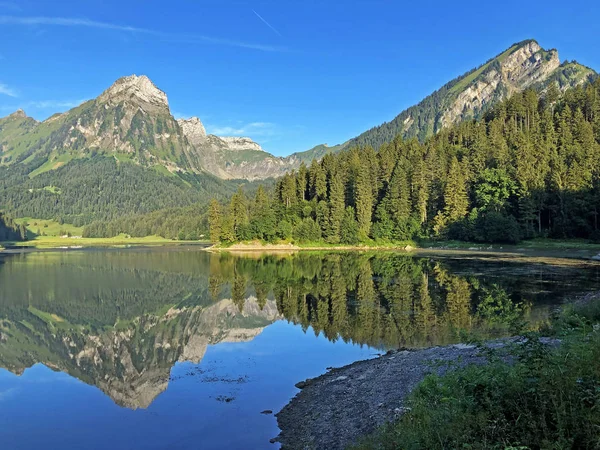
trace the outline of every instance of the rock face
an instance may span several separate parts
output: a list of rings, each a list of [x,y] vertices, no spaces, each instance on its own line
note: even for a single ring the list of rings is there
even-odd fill
[[[351,140],[349,145],[356,146],[370,145],[377,148],[399,134],[406,139],[415,137],[422,141],[442,129],[464,120],[480,118],[492,106],[513,94],[529,88],[544,91],[550,83],[558,82],[559,87],[563,90],[589,80],[598,75],[592,70],[574,62],[560,63],[558,52],[554,50],[544,50],[535,40],[528,40],[516,44],[481,66],[448,83],[416,105],[402,112],[391,121],[371,129]]]
[[[250,181],[272,177],[278,177],[299,166],[294,159],[276,157],[264,151],[260,145],[247,137],[221,137],[213,135],[207,135],[203,125],[198,118],[194,117],[188,119],[179,119],[178,123],[185,137],[194,148],[197,156],[201,163],[202,169],[223,179],[246,179]]]
[[[18,110],[8,116],[9,118],[16,119],[24,119],[28,117],[23,109],[18,109]]]
[[[145,75],[140,76],[130,75],[119,79],[108,89],[101,94],[97,100],[98,104],[106,104],[111,106],[129,102],[134,105],[145,105],[160,109],[168,109],[168,100],[166,94],[155,86],[153,82]]]
[[[518,48],[499,62],[499,68],[491,68],[487,73],[464,90],[457,97],[444,112],[440,120],[440,126],[444,128],[457,123],[470,114],[476,117],[489,104],[497,102],[499,98],[510,97],[513,93],[522,91],[536,83],[545,79],[561,65],[556,49],[545,52],[536,42],[531,41]]]
[[[205,138],[207,136],[205,128],[200,119],[196,117],[193,117],[189,119],[181,119],[177,120],[177,122],[181,128],[183,133],[192,145],[197,145],[202,143],[202,138]]]
[[[247,137],[223,137],[221,138],[227,146],[228,150],[235,151],[250,150],[255,151],[259,151],[264,152],[260,145],[253,141]]]

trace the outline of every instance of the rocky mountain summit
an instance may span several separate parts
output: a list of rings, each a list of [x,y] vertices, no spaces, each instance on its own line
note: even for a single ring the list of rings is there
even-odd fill
[[[167,95],[146,76],[131,75],[119,79],[98,97],[64,113],[54,115],[40,123],[26,116],[24,111],[20,110],[0,120],[0,164],[7,165],[42,161],[40,173],[63,165],[71,160],[85,158],[95,154],[113,156],[120,162],[128,161],[148,167],[161,166],[172,172],[210,173],[224,179],[239,178],[255,179],[259,174],[235,169],[246,160],[255,160],[258,153],[262,157],[273,157],[248,137],[219,137],[207,134],[203,124],[198,117],[175,120],[170,111]]]
[[[575,62],[565,62],[561,64],[557,50],[544,50],[535,40],[527,40],[516,44],[479,67],[451,81],[416,105],[402,112],[391,121],[373,128],[350,140],[349,145],[354,146],[370,145],[377,149],[384,143],[389,142],[399,134],[405,139],[415,137],[422,141],[442,129],[464,120],[479,118],[494,105],[515,93],[530,88],[544,92],[551,83],[556,83],[561,90],[576,86],[597,76],[593,70]]]
[[[109,88],[100,95],[97,99],[97,104],[105,104],[108,106],[115,106],[129,103],[133,106],[146,107],[146,109],[155,108],[163,110],[168,109],[168,102],[167,95],[155,86],[153,82],[146,76],[131,75],[119,79]]]

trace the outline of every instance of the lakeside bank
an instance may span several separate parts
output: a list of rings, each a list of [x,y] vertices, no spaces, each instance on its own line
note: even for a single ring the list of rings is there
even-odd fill
[[[558,443],[556,448],[596,448],[600,441],[596,431],[600,418],[599,406],[600,368],[597,356],[600,351],[600,292],[594,292],[563,306],[556,314],[543,332],[475,344],[469,343],[413,350],[405,349],[394,350],[376,358],[357,362],[340,368],[330,368],[326,374],[297,383],[300,392],[276,415],[281,433],[272,441],[281,443],[283,449],[365,449],[526,448],[550,448],[551,443]]]

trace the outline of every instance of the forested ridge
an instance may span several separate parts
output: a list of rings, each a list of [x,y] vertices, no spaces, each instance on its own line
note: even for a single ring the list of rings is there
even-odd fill
[[[507,97],[510,92],[521,92],[527,87],[543,93],[550,84],[557,84],[561,91],[579,84],[584,80],[592,81],[597,75],[595,71],[574,61],[566,61],[548,73],[541,71],[534,73],[543,66],[547,67],[555,57],[558,63],[557,49],[543,50],[535,40],[529,39],[514,44],[509,48],[483,64],[450,81],[417,104],[408,108],[390,121],[374,127],[349,141],[349,146],[371,146],[377,150],[382,145],[390,142],[399,135],[406,139],[415,137],[422,142],[448,125],[448,118],[444,116],[460,96],[470,90],[471,97],[462,98],[463,111],[456,111],[457,117],[452,123],[457,123],[463,120],[480,119],[495,105]],[[504,66],[510,56],[521,51],[524,61],[516,65]],[[493,89],[485,99],[480,98],[477,89]],[[531,70],[520,82],[519,70],[523,71],[521,75]],[[513,73],[508,78],[498,75],[506,72]],[[538,61],[540,66],[536,67]]]
[[[10,212],[15,217],[33,217],[43,219],[53,219],[78,226],[97,221],[109,221],[142,215],[158,210],[207,203],[209,198],[215,196],[225,198],[233,193],[238,183],[223,181],[209,174],[196,175],[191,173],[167,174],[128,162],[118,162],[112,157],[97,155],[89,158],[76,159],[61,167],[32,177],[28,176],[36,163],[20,166],[0,167],[0,209]]]
[[[486,242],[513,242],[538,236],[599,239],[598,208],[600,204],[600,79],[568,90],[562,95],[554,82],[542,96],[533,90],[526,90],[497,105],[479,121],[467,121],[442,131],[422,143],[415,139],[404,141],[399,137],[375,150],[370,146],[354,148],[336,155],[329,155],[281,178],[271,193],[261,187],[252,200],[239,190],[227,205],[212,201],[209,214],[212,241],[227,242],[258,239],[267,241],[288,240],[352,244],[362,242],[397,241],[415,238],[447,238]]]

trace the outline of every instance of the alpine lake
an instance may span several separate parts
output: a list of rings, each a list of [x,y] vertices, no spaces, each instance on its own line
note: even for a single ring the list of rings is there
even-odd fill
[[[304,252],[270,255],[211,253],[196,247],[145,248],[30,252],[0,255],[0,447],[6,449],[172,449],[278,449],[269,440],[279,434],[275,415],[298,391],[294,384],[337,367],[402,347],[415,348],[508,336],[542,327],[561,303],[600,288],[600,264],[549,257],[475,254],[380,252]]]

